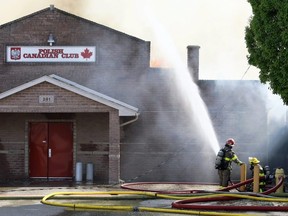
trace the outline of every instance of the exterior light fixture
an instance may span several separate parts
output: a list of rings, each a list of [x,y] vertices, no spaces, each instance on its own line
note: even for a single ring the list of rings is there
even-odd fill
[[[55,44],[55,41],[53,37],[52,33],[50,33],[48,39],[48,41],[47,41],[51,47],[53,44],[54,42]]]

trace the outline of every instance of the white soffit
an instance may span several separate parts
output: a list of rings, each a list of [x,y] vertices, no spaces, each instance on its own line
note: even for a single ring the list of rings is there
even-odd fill
[[[139,114],[138,112],[138,108],[132,106],[123,102],[117,100],[93,90],[69,80],[53,74],[48,76],[44,76],[26,83],[17,87],[11,89],[7,91],[0,94],[0,100],[4,98],[26,89],[43,82],[47,82],[65,89],[75,93],[82,96],[98,102],[108,106],[116,109],[119,110],[119,116],[135,116]]]

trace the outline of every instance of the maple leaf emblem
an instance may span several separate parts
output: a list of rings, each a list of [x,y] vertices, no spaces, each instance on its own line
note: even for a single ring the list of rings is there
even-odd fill
[[[91,57],[92,55],[92,51],[91,53],[87,47],[84,51],[85,52],[81,52],[81,56],[85,59],[87,59]]]

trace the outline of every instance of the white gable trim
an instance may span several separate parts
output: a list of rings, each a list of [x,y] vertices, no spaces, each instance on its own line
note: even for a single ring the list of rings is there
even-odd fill
[[[66,79],[53,74],[49,76],[44,76],[26,83],[14,88],[0,94],[0,100],[7,97],[43,82],[47,82],[60,87],[77,94],[103,104],[116,109],[119,110],[119,116],[136,116],[140,113],[138,113],[138,108],[132,106],[95,91],[86,87]]]

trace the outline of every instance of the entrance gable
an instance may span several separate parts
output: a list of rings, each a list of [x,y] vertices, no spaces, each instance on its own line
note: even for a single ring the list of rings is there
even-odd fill
[[[58,76],[52,75],[50,76],[45,76],[24,84],[0,94],[0,112],[109,112],[117,109],[120,116],[132,116],[137,115],[138,109],[122,102],[109,97],[77,84],[73,82],[60,77]]]
[[[108,112],[114,109],[96,101],[86,98],[75,93],[51,84],[47,82],[43,82],[29,88],[16,93],[0,100],[0,111],[13,112],[71,112]]]

